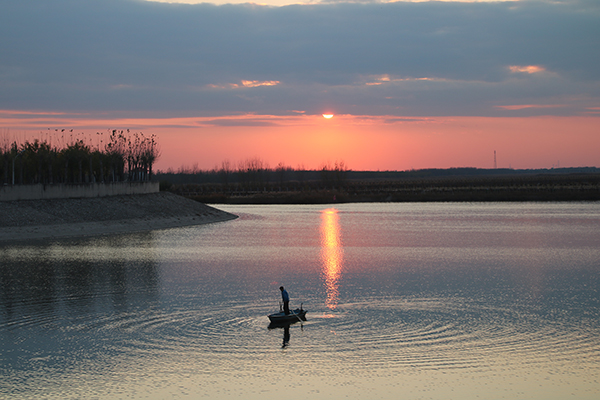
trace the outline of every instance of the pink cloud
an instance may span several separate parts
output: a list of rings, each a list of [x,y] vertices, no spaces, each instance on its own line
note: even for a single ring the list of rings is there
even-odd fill
[[[525,66],[509,66],[510,71],[514,73],[526,73],[531,74],[538,73],[546,71],[544,67],[536,65],[529,65]]]
[[[535,108],[539,109],[552,108],[556,108],[565,107],[565,105],[542,105],[532,104],[528,104],[526,105],[506,105],[496,106],[494,107],[499,108],[507,110],[518,110]]]

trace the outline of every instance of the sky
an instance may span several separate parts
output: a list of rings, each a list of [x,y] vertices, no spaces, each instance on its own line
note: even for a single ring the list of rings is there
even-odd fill
[[[157,135],[162,154],[155,167],[164,170],[185,167],[212,169],[227,160],[234,165],[257,157],[273,168],[278,164],[313,169],[342,160],[352,170],[396,170],[462,167],[493,168],[495,153],[498,168],[536,168],[600,166],[600,2],[596,0],[545,0],[452,2],[304,1],[274,0],[233,4],[186,1],[102,0],[2,0],[0,8],[0,141],[46,138],[57,128],[91,133],[124,128]]]

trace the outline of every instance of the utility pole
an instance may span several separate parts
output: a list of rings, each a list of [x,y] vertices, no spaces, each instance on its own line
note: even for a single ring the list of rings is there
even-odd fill
[[[497,169],[496,154],[496,150],[494,150],[494,169]]]

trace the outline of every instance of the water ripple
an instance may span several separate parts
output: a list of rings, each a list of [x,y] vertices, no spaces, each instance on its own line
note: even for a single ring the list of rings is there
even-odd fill
[[[600,341],[597,337],[598,321],[577,324],[566,315],[562,319],[514,306],[494,307],[473,300],[428,298],[395,300],[375,299],[357,303],[340,304],[336,311],[327,310],[326,305],[321,303],[321,311],[309,312],[307,322],[293,328],[291,345],[295,352],[309,354],[314,362],[329,363],[334,362],[347,368],[372,368],[417,367],[421,369],[487,368],[491,365],[509,365],[517,360],[522,364],[545,364],[552,365],[574,363],[581,359],[600,362]],[[69,318],[54,313],[51,308],[40,308],[31,303],[17,320],[6,321],[0,325],[0,331],[20,331],[44,328],[48,331],[62,331],[66,338],[75,331],[83,342],[86,334],[95,340],[92,346],[81,344],[80,349],[84,354],[126,354],[136,359],[158,359],[165,356],[183,359],[193,354],[202,359],[202,368],[235,368],[236,363],[249,363],[258,355],[263,358],[280,349],[282,330],[270,332],[266,329],[269,306],[230,305],[224,304],[192,308],[165,309],[160,307],[109,313],[81,313]]]
[[[526,313],[519,309],[491,308],[474,302],[421,299],[419,300],[382,303],[378,301],[341,306],[339,318],[321,318],[317,325],[326,326],[335,334],[327,336],[327,345],[324,349],[344,362],[352,361],[375,365],[409,365],[424,368],[482,368],[491,362],[498,363],[519,359],[525,364],[564,361],[573,362],[581,357],[599,357],[600,344],[592,328],[573,329],[573,324],[567,320],[548,319],[542,314]]]

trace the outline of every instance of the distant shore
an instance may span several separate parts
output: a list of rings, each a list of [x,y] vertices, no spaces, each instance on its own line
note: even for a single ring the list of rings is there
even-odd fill
[[[161,192],[153,194],[66,199],[30,200],[0,202],[0,245],[15,242],[60,238],[105,235],[154,230],[227,221],[238,217],[235,215],[171,193]]]
[[[320,181],[250,184],[245,185],[237,184],[180,184],[169,187],[170,191],[197,201],[213,204],[320,204],[362,202],[499,202],[548,201],[600,201],[600,174],[563,174],[551,175],[540,175],[472,176],[456,176],[386,180],[349,180],[326,184]]]

